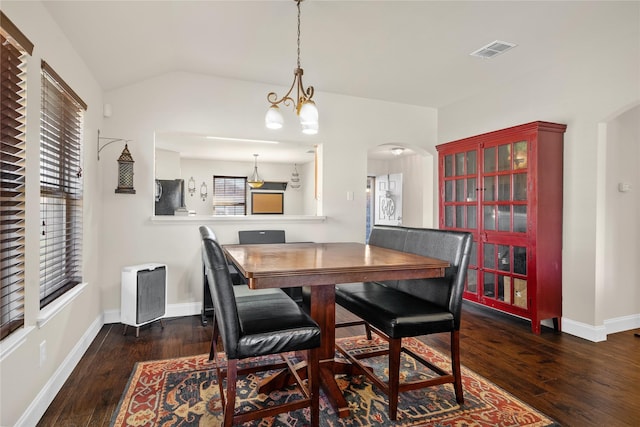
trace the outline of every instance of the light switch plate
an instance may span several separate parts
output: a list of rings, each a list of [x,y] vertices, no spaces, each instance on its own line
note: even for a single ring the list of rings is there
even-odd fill
[[[627,192],[631,191],[632,187],[630,183],[622,183],[622,182],[618,184],[618,191],[621,192]]]

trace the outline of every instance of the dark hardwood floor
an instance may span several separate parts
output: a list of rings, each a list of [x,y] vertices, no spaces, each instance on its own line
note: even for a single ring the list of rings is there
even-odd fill
[[[533,335],[528,322],[465,302],[461,332],[462,363],[565,426],[640,426],[640,339],[631,331],[610,335],[606,342],[594,343],[544,328],[540,336]],[[201,327],[199,316],[165,319],[165,329],[157,322],[141,328],[139,339],[131,329],[124,337],[122,324],[110,324],[103,327],[41,420],[38,426],[107,426],[124,390],[134,365],[138,361],[169,358],[207,353],[210,345],[211,326]],[[442,351],[448,351],[448,334],[441,337],[425,337],[424,341]],[[344,328],[337,331],[338,336],[362,334],[361,328]],[[338,321],[348,321],[352,316],[339,308],[337,314]]]

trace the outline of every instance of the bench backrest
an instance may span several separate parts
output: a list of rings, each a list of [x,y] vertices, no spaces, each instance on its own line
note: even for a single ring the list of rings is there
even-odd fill
[[[408,229],[403,227],[389,226],[374,226],[371,231],[369,238],[368,244],[400,251],[404,251]],[[388,280],[378,282],[397,289],[398,284],[398,280]]]

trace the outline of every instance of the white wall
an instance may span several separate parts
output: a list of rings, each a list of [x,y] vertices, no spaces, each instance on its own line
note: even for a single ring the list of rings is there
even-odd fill
[[[181,169],[180,153],[168,150],[156,149],[155,152],[155,178],[158,179],[167,180],[179,178],[182,176]],[[134,164],[134,172],[135,170],[135,162]]]
[[[598,183],[607,179],[598,168],[598,124],[623,107],[637,103],[640,98],[639,2],[627,2],[608,9],[604,3],[595,3],[584,9],[583,24],[602,29],[593,41],[570,53],[570,60],[560,60],[551,64],[541,64],[535,69],[524,69],[510,81],[506,81],[500,91],[484,92],[439,110],[438,139],[442,143],[527,122],[542,120],[567,124],[564,146],[563,277],[563,330],[593,340],[601,339],[604,319],[629,314],[629,307],[621,309],[614,305],[602,307],[597,303],[596,270],[597,235],[599,204],[603,203],[603,198],[598,196]],[[630,257],[636,260],[640,259],[637,246],[628,248]],[[634,315],[640,318],[640,311],[636,305]],[[638,278],[637,261],[633,268]],[[616,268],[607,264],[606,269]]]
[[[26,216],[25,327],[2,341],[0,361],[0,426],[12,426],[19,422],[25,425],[34,425],[64,382],[102,324],[102,309],[100,299],[100,248],[98,242],[100,235],[99,225],[102,218],[101,184],[97,160],[97,131],[102,119],[102,105],[101,90],[83,62],[72,49],[62,33],[39,2],[2,1],[2,10],[34,44],[33,54],[28,61],[27,81]],[[84,122],[84,170],[83,280],[88,283],[75,298],[44,322],[37,323],[44,313],[39,310],[39,159],[40,81],[41,59],[45,60],[88,105]],[[41,342],[46,342],[46,361],[40,366],[39,350]],[[45,312],[59,305],[54,301]],[[118,182],[114,181],[110,186],[112,193]]]
[[[316,179],[315,172],[316,167],[315,162],[311,162],[302,165],[298,165],[298,170],[300,177],[301,188],[299,190],[302,194],[302,202],[303,200],[302,213],[305,215],[320,215],[323,213],[317,209],[319,205],[316,200],[316,186],[321,187],[321,183]],[[319,159],[319,165],[321,165],[321,159]]]
[[[636,106],[616,117],[607,124],[606,161],[606,191],[604,271],[604,303],[601,316],[606,320],[640,314],[640,270],[638,263],[640,252],[640,119],[640,106]],[[631,190],[627,192],[619,192],[618,185],[622,183],[631,184]]]
[[[115,194],[112,187],[117,180],[116,161],[120,147],[101,152],[100,172],[103,180],[104,219],[101,232],[103,257],[100,272],[103,278],[102,301],[109,321],[119,321],[119,275],[123,266],[148,262],[159,262],[168,264],[169,304],[186,312],[198,310],[202,295],[198,226],[203,223],[211,225],[223,243],[237,242],[237,231],[241,229],[272,228],[285,229],[288,241],[365,241],[365,196],[368,148],[393,141],[417,147],[434,147],[436,140],[436,111],[431,109],[316,92],[316,102],[320,111],[320,131],[318,135],[308,137],[301,134],[293,113],[285,115],[285,127],[280,132],[264,129],[265,97],[268,92],[284,89],[261,84],[180,72],[155,77],[105,94],[105,102],[112,105],[113,115],[104,121],[103,133],[133,140],[128,146],[135,161],[135,195]],[[195,221],[175,222],[151,221],[153,186],[153,136],[156,131],[178,131],[259,139],[279,138],[285,140],[308,139],[308,144],[321,144],[318,193],[326,220],[322,222],[265,220],[227,221],[199,218]],[[308,176],[313,166],[305,165],[298,170]],[[354,200],[347,201],[346,194],[349,190],[355,194]],[[312,191],[311,186],[305,184],[302,191]]]

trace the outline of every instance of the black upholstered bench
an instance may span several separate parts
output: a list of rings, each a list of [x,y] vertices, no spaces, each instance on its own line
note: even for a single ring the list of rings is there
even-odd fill
[[[450,265],[442,278],[394,280],[336,285],[336,303],[350,311],[362,319],[367,327],[367,335],[370,340],[369,327],[389,342],[389,381],[385,383],[378,379],[359,361],[367,355],[350,355],[345,349],[337,348],[364,372],[369,378],[389,396],[389,413],[391,420],[396,419],[399,392],[444,383],[453,383],[458,403],[464,403],[460,373],[459,334],[462,298],[473,238],[470,233],[446,230],[375,226],[370,236],[369,244],[448,261]],[[401,347],[401,338],[432,334],[441,332],[451,332],[452,373],[445,371]],[[401,350],[409,354],[440,375],[435,379],[406,384],[399,384],[399,364]],[[352,325],[359,322],[350,322],[339,326]]]

